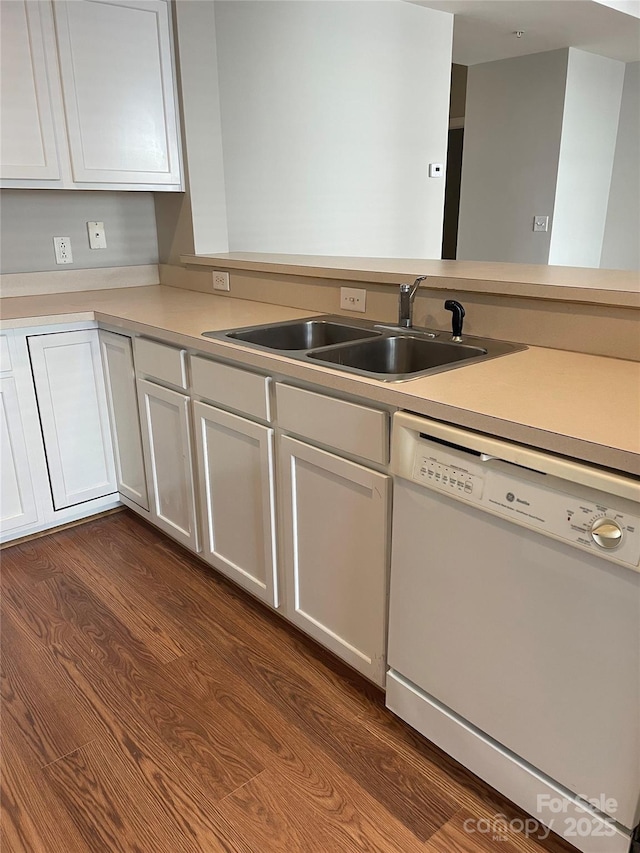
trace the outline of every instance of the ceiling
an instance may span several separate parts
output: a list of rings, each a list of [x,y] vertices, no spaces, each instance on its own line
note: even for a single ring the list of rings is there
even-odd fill
[[[625,62],[640,61],[640,0],[411,0],[418,5],[454,14],[453,63],[469,65],[572,46]],[[524,31],[520,39],[513,32],[518,30]]]

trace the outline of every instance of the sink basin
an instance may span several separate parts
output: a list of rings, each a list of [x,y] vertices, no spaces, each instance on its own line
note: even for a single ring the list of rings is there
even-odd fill
[[[224,335],[227,338],[278,350],[307,350],[380,336],[379,332],[362,328],[353,327],[346,324],[322,320],[309,320],[285,323],[228,332]],[[204,333],[205,336],[218,337],[218,333]]]
[[[523,345],[482,338],[467,338],[462,342],[433,338],[447,334],[436,330],[413,328],[407,329],[374,323],[370,320],[322,315],[303,320],[298,320],[232,329],[204,332],[203,336],[227,342],[234,342],[259,349],[267,349],[292,359],[309,363],[309,359],[334,368],[388,382],[404,381],[526,349]]]
[[[319,352],[311,352],[307,354],[309,358],[345,368],[349,368],[369,374],[379,374],[388,379],[404,378],[408,375],[435,370],[469,360],[487,356],[488,350],[482,347],[465,344],[428,340],[405,336],[386,336],[372,341],[364,341]]]

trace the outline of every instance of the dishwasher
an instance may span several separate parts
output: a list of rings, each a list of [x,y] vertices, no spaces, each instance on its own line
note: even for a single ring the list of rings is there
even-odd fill
[[[526,811],[533,817],[531,826],[550,828],[585,853],[626,853],[639,842],[640,793],[640,485],[632,478],[405,412],[394,414],[391,463],[394,489],[386,707]]]

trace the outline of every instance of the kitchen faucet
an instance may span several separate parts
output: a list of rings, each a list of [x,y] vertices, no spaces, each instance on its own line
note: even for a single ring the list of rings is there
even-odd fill
[[[406,328],[411,328],[413,324],[413,306],[418,287],[422,281],[426,280],[427,276],[425,275],[416,278],[413,284],[400,284],[398,326]]]

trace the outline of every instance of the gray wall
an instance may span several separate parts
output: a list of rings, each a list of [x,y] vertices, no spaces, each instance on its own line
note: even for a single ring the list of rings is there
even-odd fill
[[[140,192],[34,190],[1,190],[0,195],[0,273],[9,273],[154,264],[158,262],[156,223],[152,193]],[[70,236],[74,262],[71,266],[56,265],[53,243],[53,236]],[[90,250],[86,221],[104,221],[108,248],[102,250]]]
[[[468,70],[467,66],[453,64],[451,70],[450,114],[450,120],[463,119],[465,115],[466,97]]]
[[[468,71],[460,211],[457,258],[465,260],[496,261],[543,264],[548,261],[551,232],[532,232],[533,218],[537,215],[553,215],[568,58],[568,48],[471,66]]]
[[[626,66],[618,132],[602,253],[600,266],[605,269],[615,269],[636,270],[640,268],[640,61]]]
[[[453,15],[402,2],[277,2],[217,2],[215,6],[229,250],[320,254],[440,258],[445,179],[428,178],[428,163],[446,161]]]

